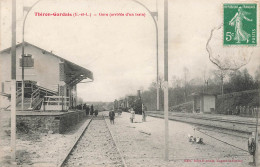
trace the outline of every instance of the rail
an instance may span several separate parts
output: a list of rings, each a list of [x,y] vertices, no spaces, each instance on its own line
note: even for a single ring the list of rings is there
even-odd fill
[[[21,88],[17,90],[16,93],[16,103],[18,104],[22,99],[22,89]]]
[[[78,143],[78,142],[81,138],[85,132],[87,128],[88,128],[94,117],[95,116],[91,117],[91,119],[88,124],[80,134],[76,140],[72,145],[68,152],[67,153],[58,166],[59,167],[65,166],[64,165],[68,158],[71,153],[75,147]],[[110,130],[109,126],[108,126],[104,116],[103,114],[102,117],[105,122],[105,124],[108,130],[111,137],[121,159],[124,167],[128,167],[127,166],[123,157],[118,147]]]
[[[36,105],[34,104],[37,104],[40,98],[40,92],[39,88],[35,90],[31,95],[31,104],[30,108],[32,108]]]
[[[68,152],[59,164],[58,167],[62,167],[68,158],[73,149],[77,144],[80,139],[83,135],[86,130],[89,126],[92,120],[93,120],[93,116],[92,115],[91,119],[87,125],[84,129],[80,134],[72,145]]]
[[[45,96],[44,99],[44,110],[68,110],[69,104],[69,97],[61,96]]]
[[[120,151],[115,141],[114,136],[113,136],[109,127],[107,124],[106,120],[105,119],[103,114],[103,116],[104,120],[109,131],[110,135],[111,136],[113,140],[117,150],[120,156],[124,167],[127,167],[125,160]]]
[[[37,84],[37,86],[41,91],[42,92],[46,94],[47,96],[50,95],[57,95],[58,93],[58,91],[50,89],[44,88],[46,87],[38,86]]]
[[[248,135],[252,133],[256,127],[257,126],[255,121],[253,119],[245,121],[246,120],[234,120],[222,118],[212,117],[195,117],[184,115],[179,115],[175,114],[177,115],[171,115],[169,116],[169,120],[181,122],[183,122],[195,125],[200,125],[198,126],[213,128],[221,130],[225,130],[225,133],[228,134],[233,135],[233,133],[239,134],[239,136],[246,136],[247,139]],[[162,119],[164,118],[162,114],[160,113],[148,113],[149,116]],[[258,126],[260,126],[259,123]]]
[[[243,121],[237,120],[233,119],[235,120],[225,118],[217,117],[219,116],[214,116],[210,115],[210,117],[205,116],[201,115],[197,115],[189,113],[184,115],[179,113],[177,114],[172,114],[173,118],[175,117],[190,118],[206,120],[213,121],[226,122],[231,123],[242,124],[251,125],[255,125],[255,122],[253,121]],[[153,116],[159,118],[161,116],[163,116],[163,113],[158,113],[157,111],[151,112],[152,111],[148,112],[147,111],[148,115]],[[259,108],[254,112],[260,111]]]

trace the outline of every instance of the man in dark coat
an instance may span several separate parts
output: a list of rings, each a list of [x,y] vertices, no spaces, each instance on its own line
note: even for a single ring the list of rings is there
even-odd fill
[[[115,112],[113,110],[109,112],[110,123],[113,124],[114,124]]]
[[[86,115],[89,115],[90,109],[88,104],[86,107]]]
[[[94,108],[92,103],[90,110],[90,115],[93,115],[94,112]]]
[[[98,114],[98,110],[96,108],[95,113],[94,111],[96,118]]]

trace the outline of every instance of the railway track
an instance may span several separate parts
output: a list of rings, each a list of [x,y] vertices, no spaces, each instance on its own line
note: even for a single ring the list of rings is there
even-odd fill
[[[115,142],[107,124],[105,120],[104,116],[98,116],[96,117],[92,117],[91,121],[82,134],[69,151],[64,159],[59,166],[65,166],[63,167],[70,166],[113,166],[117,167],[126,166],[125,161],[120,152]]]
[[[231,120],[223,118],[214,117],[210,118],[211,117],[195,116],[179,115],[175,114],[177,115],[169,115],[169,120],[177,121],[182,122],[193,124],[207,129],[207,130],[216,131],[227,134],[240,137],[247,138],[252,133],[250,132],[254,132],[256,127],[256,123],[255,122],[243,121],[235,120]],[[149,112],[149,114],[147,115],[154,117],[163,119],[164,115],[161,113]]]
[[[180,115],[176,114],[172,115],[169,114],[169,116],[179,117],[192,118],[207,120],[214,121],[224,122],[225,124],[225,122],[238,124],[249,125],[255,126],[256,122],[246,121],[233,120],[221,118],[213,116],[211,117],[195,116],[184,115]],[[163,114],[155,112],[149,112],[150,115],[161,116],[163,116]]]

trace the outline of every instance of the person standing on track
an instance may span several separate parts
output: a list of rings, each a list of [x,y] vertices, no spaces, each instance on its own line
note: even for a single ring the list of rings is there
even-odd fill
[[[113,124],[114,124],[115,114],[115,112],[113,110],[109,112],[110,123]]]

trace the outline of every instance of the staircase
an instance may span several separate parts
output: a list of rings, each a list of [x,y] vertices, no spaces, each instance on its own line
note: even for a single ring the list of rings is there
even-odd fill
[[[32,84],[32,91],[30,92],[31,96],[30,98],[24,98],[24,110],[40,110],[41,106],[42,106],[43,100],[45,96],[54,96],[58,94],[58,92],[39,86],[35,84]],[[21,88],[17,90],[17,110],[21,110],[21,101],[22,93]],[[28,91],[27,94],[28,96]]]
[[[43,100],[43,98],[41,98],[40,93],[40,88],[36,89],[31,95],[31,99],[30,108],[28,108],[32,110],[39,109],[39,105],[41,105],[41,103]]]
[[[40,110],[41,107],[45,96],[55,96],[59,93],[52,90],[39,86],[38,85],[36,90],[34,90],[34,91],[31,95],[31,104],[29,109],[32,110]]]
[[[54,96],[58,94],[59,93],[53,90],[52,90],[39,86],[36,87],[40,90],[40,94],[46,96]]]
[[[18,88],[16,92],[16,105],[20,103],[22,100],[22,89],[20,88]]]

